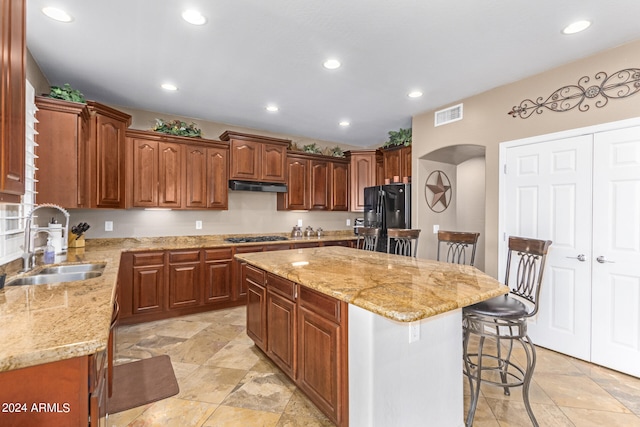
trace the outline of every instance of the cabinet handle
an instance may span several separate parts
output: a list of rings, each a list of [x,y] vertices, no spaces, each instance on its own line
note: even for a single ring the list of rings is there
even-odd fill
[[[585,262],[586,260],[586,256],[584,254],[580,254],[575,257],[566,257],[572,259],[576,259],[581,262]]]
[[[613,261],[605,260],[607,259],[603,256],[598,256],[596,259],[597,262],[602,264],[605,263],[616,263]]]

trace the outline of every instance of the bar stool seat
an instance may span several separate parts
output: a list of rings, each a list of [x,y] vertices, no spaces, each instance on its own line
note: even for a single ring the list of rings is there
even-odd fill
[[[467,312],[479,315],[491,316],[499,318],[516,318],[529,315],[529,311],[526,305],[520,301],[506,295],[487,300],[473,305]]]

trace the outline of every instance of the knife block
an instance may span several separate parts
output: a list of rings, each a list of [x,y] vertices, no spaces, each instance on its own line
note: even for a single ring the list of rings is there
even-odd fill
[[[85,238],[83,234],[79,236],[71,232],[69,236],[68,243],[68,248],[81,248],[85,247]]]

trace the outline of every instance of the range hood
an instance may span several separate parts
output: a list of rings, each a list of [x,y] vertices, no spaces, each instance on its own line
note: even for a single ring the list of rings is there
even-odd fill
[[[237,191],[249,191],[268,192],[283,193],[287,192],[287,185],[282,183],[257,182],[251,181],[229,180],[229,189]]]

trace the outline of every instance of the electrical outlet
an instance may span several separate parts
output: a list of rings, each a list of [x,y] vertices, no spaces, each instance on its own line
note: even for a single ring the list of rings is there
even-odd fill
[[[105,221],[105,231],[113,231],[113,221]]]
[[[433,225],[433,234],[437,234],[439,230],[439,225]]]
[[[298,227],[302,227],[302,219],[298,219],[297,221],[297,225]]]
[[[351,221],[350,219],[346,219],[346,226],[350,226],[351,225]]]
[[[420,323],[418,322],[413,322],[409,324],[409,343],[412,343],[420,340]]]
[[[197,220],[195,223],[195,228],[198,230],[202,229],[202,222],[201,220]]]

